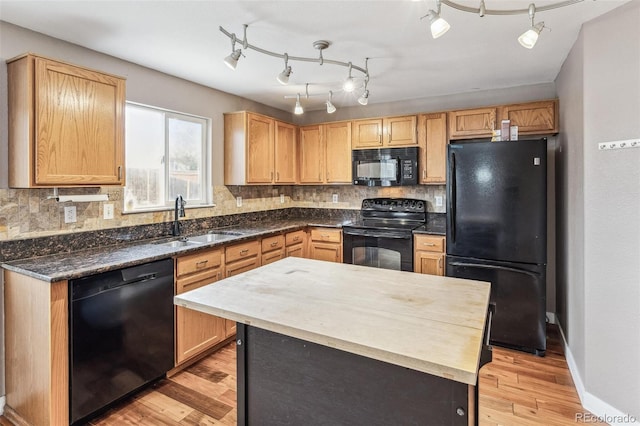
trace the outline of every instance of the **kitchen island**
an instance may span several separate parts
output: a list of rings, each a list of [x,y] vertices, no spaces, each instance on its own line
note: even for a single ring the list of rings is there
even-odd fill
[[[477,424],[477,381],[482,352],[490,289],[489,283],[296,258],[287,258],[274,263],[174,297],[177,305],[238,321],[238,424],[431,424],[464,425]]]

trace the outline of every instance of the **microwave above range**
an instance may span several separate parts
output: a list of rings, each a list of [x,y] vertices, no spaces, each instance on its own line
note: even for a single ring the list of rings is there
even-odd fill
[[[409,147],[407,148],[395,148],[352,150],[352,173],[354,185],[373,186],[393,186],[418,185],[418,147]]]

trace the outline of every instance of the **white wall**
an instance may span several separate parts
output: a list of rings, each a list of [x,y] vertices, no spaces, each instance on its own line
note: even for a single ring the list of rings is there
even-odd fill
[[[561,164],[567,168],[560,173],[568,178],[564,189],[562,202],[567,206],[563,214],[565,228],[559,232],[566,242],[563,252],[568,268],[565,280],[558,280],[559,289],[567,293],[566,310],[561,316],[570,351],[573,356],[579,380],[584,385],[583,400],[586,407],[601,415],[630,414],[640,421],[640,228],[638,220],[640,209],[640,148],[602,152],[596,147],[599,142],[640,138],[640,1],[635,0],[583,26],[582,33],[557,80],[558,94],[568,93],[574,98],[576,111],[564,111],[571,116],[564,129],[569,136],[564,143],[573,155]],[[572,193],[580,189],[582,179],[583,198]],[[582,78],[582,100],[577,86]],[[564,110],[572,107],[561,101]],[[584,252],[575,246],[584,243]]]

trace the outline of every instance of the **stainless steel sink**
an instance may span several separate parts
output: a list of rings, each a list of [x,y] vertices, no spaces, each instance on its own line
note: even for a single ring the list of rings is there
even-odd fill
[[[219,233],[209,233],[201,235],[189,237],[187,241],[193,241],[199,243],[206,243],[219,241],[226,240],[230,239],[239,234]]]
[[[171,241],[163,243],[159,243],[159,245],[167,246],[169,247],[176,248],[181,247],[194,246],[202,244],[202,242],[189,239],[187,240],[181,240]]]

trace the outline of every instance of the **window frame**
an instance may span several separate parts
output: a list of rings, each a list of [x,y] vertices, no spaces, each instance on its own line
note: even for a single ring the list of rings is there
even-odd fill
[[[164,150],[162,163],[164,167],[164,205],[160,206],[145,208],[139,208],[131,210],[126,210],[126,201],[123,196],[123,214],[130,214],[174,210],[174,198],[168,198],[170,183],[170,161],[168,161],[170,150],[169,135],[170,120],[173,119],[202,124],[203,133],[201,139],[200,145],[202,154],[200,164],[202,172],[202,189],[201,193],[202,197],[198,200],[188,200],[184,208],[192,208],[215,207],[213,200],[212,173],[212,143],[211,139],[212,129],[211,130],[212,122],[210,118],[149,105],[130,101],[126,101],[125,108],[125,117],[126,115],[126,109],[130,106],[136,108],[149,110],[155,112],[162,112],[164,121]],[[125,170],[127,167],[127,161],[128,155],[125,158]],[[126,192],[126,180],[123,188]],[[125,154],[127,142],[125,138]]]

